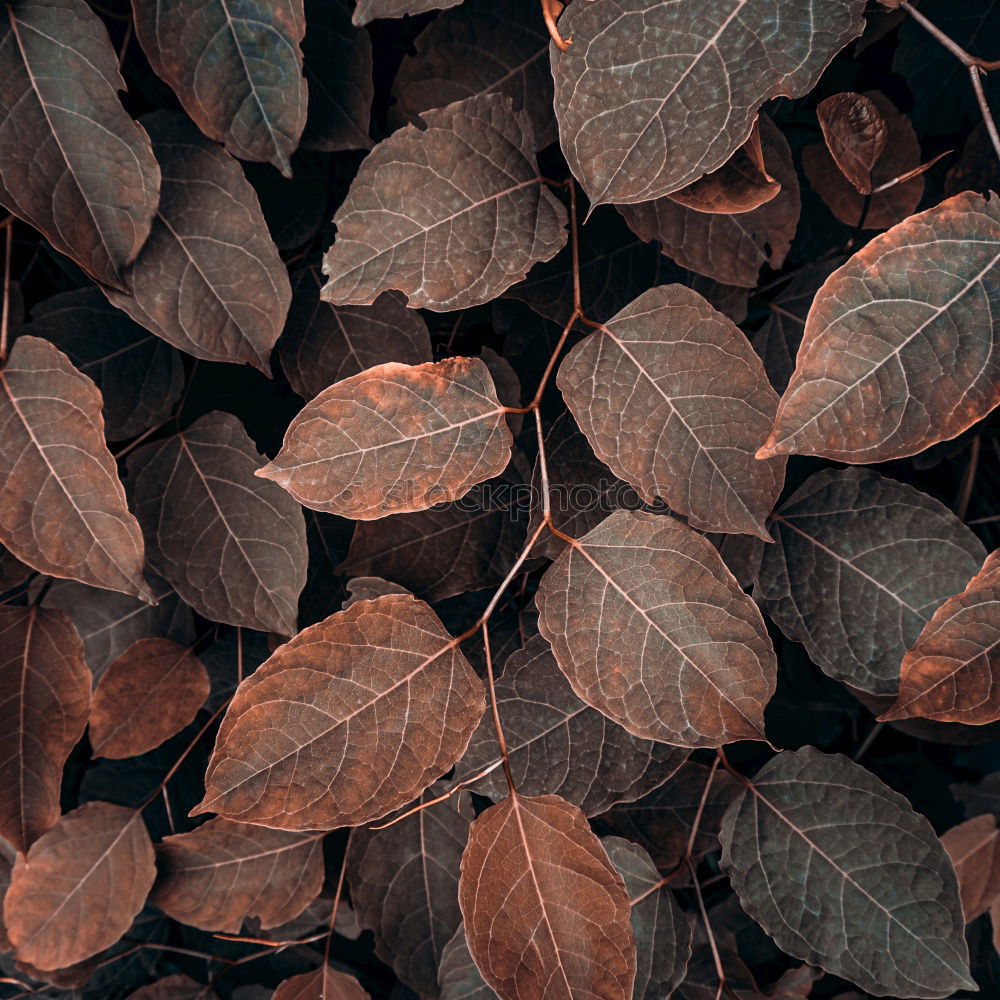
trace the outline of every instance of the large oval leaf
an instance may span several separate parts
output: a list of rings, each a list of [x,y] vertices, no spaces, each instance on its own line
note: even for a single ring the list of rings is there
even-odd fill
[[[759,610],[740,588],[711,543],[673,517],[618,510],[590,533],[568,546],[542,578],[537,595],[540,631],[551,642],[557,661],[579,697],[637,736],[688,747],[718,746],[738,739],[763,739],[763,711],[775,688],[777,667],[774,652]]]
[[[230,153],[247,160],[271,162],[288,177],[292,176],[289,158],[297,146],[306,121],[307,89],[302,73],[302,56],[299,46],[306,31],[302,0],[207,0],[131,0],[136,35],[155,72],[171,86],[187,112],[205,134],[225,144]]]
[[[298,598],[306,580],[306,527],[301,509],[283,491],[253,476],[261,457],[238,419],[230,414],[215,412],[203,416],[183,432],[135,451],[128,462],[130,491],[149,540],[149,563],[171,583],[186,603],[210,620],[288,635],[295,633]]]
[[[161,198],[150,238],[128,273],[132,295],[108,291],[110,301],[167,342],[201,359],[251,364],[269,375],[269,355],[282,330],[291,296],[287,272],[270,237],[255,194],[237,164],[178,113],[157,112],[143,118],[163,174]]]
[[[671,193],[721,166],[749,136],[761,104],[776,95],[797,96],[808,93],[835,54],[863,29],[864,0],[713,0],[707,3],[650,3],[646,0],[601,0],[571,6],[559,23],[561,33],[574,41],[565,52],[552,51],[556,109],[562,147],[574,175],[580,180],[592,203],[633,203],[652,200]]]
[[[851,463],[879,462],[910,455],[960,433],[1000,403],[1000,326],[995,316],[995,302],[1000,290],[1000,201],[967,191],[909,219],[876,238],[825,281],[810,310],[794,374],[782,398],[772,433],[758,455],[811,454]]]
[[[206,778],[206,797],[198,811],[214,811],[230,818],[285,829],[329,829],[371,821],[407,803],[459,760],[486,706],[482,683],[430,607],[408,596],[394,595],[359,602],[305,630],[281,648],[240,685],[222,723]]]
[[[71,750],[83,734],[90,705],[91,677],[83,658],[83,644],[69,619],[63,613],[34,607],[0,607],[0,834],[23,853],[58,820],[61,811],[59,798],[63,768]]]
[[[901,660],[940,604],[963,588],[985,559],[985,549],[973,533],[939,502],[906,485],[882,477],[869,469],[823,470],[809,479],[773,515],[774,545],[766,546],[756,576],[754,599],[790,639],[803,643],[811,659],[832,677],[874,694],[895,694]]]
[[[322,295],[336,304],[371,304],[380,293],[395,288],[407,295],[410,305],[444,311],[470,307],[493,299],[523,277],[534,263],[551,258],[566,243],[565,210],[540,179],[532,150],[533,139],[526,112],[513,112],[509,97],[488,93],[422,115],[423,129],[410,124],[383,141],[365,158],[346,198],[333,220],[339,232],[322,265],[329,278]]]
[[[527,797],[515,793],[485,811],[474,821],[462,860],[459,896],[469,949],[484,979],[502,1000],[530,997],[560,998],[590,997],[594,1000],[631,1000],[636,968],[636,945],[630,921],[629,901],[621,875],[616,872],[599,840],[591,831],[582,812],[557,796]]]
[[[281,452],[256,475],[275,481],[306,507],[359,520],[372,520],[391,514],[414,512],[462,497],[472,486],[502,472],[510,459],[511,436],[489,371],[483,361],[473,358],[450,358],[439,362],[410,366],[394,363],[382,364],[328,387],[298,414],[288,428]]]
[[[123,269],[135,258],[149,234],[160,186],[160,174],[147,136],[122,108],[117,92],[126,88],[105,26],[83,0],[33,0],[29,3],[6,4],[0,22],[0,202],[41,231],[55,248],[73,258],[90,276],[107,285],[124,289]]]
[[[783,751],[761,769],[727,814],[722,829],[722,863],[745,909],[787,953],[850,980],[873,994],[940,999],[961,988],[977,989],[970,976],[957,880],[951,862],[927,819],[914,812],[906,800],[860,766],[840,755],[825,755],[808,746],[800,751]],[[891,862],[891,877],[886,876],[886,865]]]
[[[694,291],[678,284],[649,290],[574,348],[560,365],[557,381],[569,408],[599,457],[619,476],[631,483],[648,504],[660,497],[697,527],[717,531],[754,534],[770,540],[763,523],[781,490],[785,471],[780,463],[766,464],[753,457],[777,406],[777,396],[768,381],[763,365],[740,330]]]
[[[128,509],[115,462],[105,442],[101,394],[92,381],[75,369],[67,357],[46,340],[24,335],[15,341],[8,360],[0,372],[0,542],[21,560],[42,573],[153,600],[142,576],[145,549],[138,523]]]

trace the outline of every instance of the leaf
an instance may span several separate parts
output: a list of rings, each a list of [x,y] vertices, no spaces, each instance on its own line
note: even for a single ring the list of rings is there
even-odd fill
[[[83,0],[34,0],[30,3],[5,4],[0,41],[0,202],[40,231],[55,249],[68,255],[99,283],[124,289],[123,269],[135,258],[149,234],[160,186],[159,171],[146,134],[123,110],[117,92],[126,88],[105,26]]]
[[[306,25],[302,0],[270,0],[263,4],[247,4],[225,0],[203,2],[131,0],[136,35],[154,71],[172,88],[185,110],[207,136],[224,144],[230,153],[243,159],[273,163],[285,176],[292,176],[289,158],[298,145],[306,120],[307,98],[300,47]]]
[[[861,195],[871,195],[873,188],[872,172],[886,146],[889,135],[888,125],[871,97],[852,92],[837,93],[821,101],[817,108],[817,115],[827,149],[841,172]]]
[[[664,3],[651,6],[644,0],[621,0],[617,2],[577,3],[560,18],[559,31],[574,41],[567,51],[551,53],[562,150],[593,204],[629,204],[662,198],[721,166],[749,137],[760,106],[774,96],[797,97],[810,91],[836,52],[862,32],[864,0],[742,0],[699,5]]]
[[[426,323],[417,311],[407,308],[403,297],[393,292],[381,295],[372,306],[334,306],[320,300],[321,279],[316,267],[306,267],[294,277],[292,301],[285,329],[279,342],[278,351],[282,369],[295,391],[308,401],[332,384],[380,364],[392,361],[414,365],[431,361],[432,352]]]
[[[19,959],[42,969],[62,969],[93,955],[119,940],[143,905],[155,876],[153,849],[139,812],[101,802],[90,802],[66,814],[16,862],[4,901],[4,920]]]
[[[307,30],[302,42],[304,70],[308,93],[308,114],[301,138],[301,148],[335,152],[348,149],[370,149],[369,120],[374,96],[372,50],[369,34],[352,26],[350,0],[304,0]]]
[[[590,830],[581,811],[556,796],[527,797],[514,793],[486,810],[473,822],[462,862],[459,896],[469,949],[487,984],[504,1000],[526,997],[591,997],[602,1000],[630,1000],[636,971],[635,941],[630,922],[630,908],[622,877],[614,870],[601,843]]]
[[[125,593],[153,602],[141,574],[144,560],[143,541],[138,523],[129,511],[113,458],[105,444],[101,394],[92,381],[75,369],[66,356],[48,342],[31,336],[18,337],[0,374],[0,524],[0,541],[12,554],[39,572]]]
[[[90,741],[95,756],[121,759],[136,756],[155,748],[188,725],[208,698],[210,686],[205,668],[189,648],[161,638],[139,639],[108,666],[96,686],[90,713]]]
[[[163,978],[130,994],[125,1000],[213,1000],[216,996],[215,992],[208,986],[202,985],[184,974],[178,974]]]
[[[799,222],[800,210],[799,186],[787,140],[767,116],[762,115],[760,128],[766,169],[782,185],[779,193],[756,209],[735,214],[697,211],[668,197],[617,207],[631,228],[641,239],[659,241],[662,252],[682,266],[723,283],[752,288],[757,285],[759,271],[765,263],[776,270],[784,263]]]
[[[394,595],[360,602],[299,633],[241,684],[223,720],[206,778],[206,796],[198,811],[213,811],[235,820],[251,821],[282,829],[329,829],[368,822],[406,804],[461,757],[486,705],[483,685],[428,605],[407,596]]]
[[[438,362],[411,366],[394,363],[382,364],[330,386],[309,403],[290,424],[281,450],[274,460],[255,474],[278,483],[306,507],[360,520],[373,520],[390,514],[409,513],[461,498],[472,486],[504,471],[510,456],[511,436],[488,369],[479,358],[451,358]]]
[[[900,671],[899,694],[895,704],[878,718],[885,720],[917,717],[982,726],[1000,719],[1000,556],[999,549],[989,556],[983,566],[961,593],[944,601],[924,627],[913,646],[904,655]]]
[[[356,25],[364,25],[375,19],[382,18],[396,18],[425,12],[431,10],[454,7],[463,0],[357,0],[353,20]]]
[[[941,837],[941,841],[953,864],[957,875],[964,919],[967,924],[989,910],[1000,897],[1000,834],[995,816],[987,814],[975,817],[950,829]]]
[[[869,992],[923,998],[946,997],[959,988],[977,989],[970,976],[957,881],[951,863],[927,820],[912,810],[908,802],[860,766],[840,755],[825,755],[808,746],[800,751],[783,751],[761,769],[727,814],[722,829],[722,863],[745,909],[788,954],[850,980]],[[892,863],[892,878],[886,878],[886,860]]]
[[[495,1000],[496,994],[486,984],[469,951],[463,923],[443,950],[439,970],[440,1000]]]
[[[672,517],[617,510],[591,532],[568,547],[544,574],[536,596],[541,634],[552,644],[557,662],[580,698],[638,737],[689,747],[715,746],[741,739],[763,739],[763,712],[776,684],[776,660],[764,623],[754,604],[741,590],[711,543]]]
[[[127,274],[133,295],[108,291],[110,301],[152,332],[174,346],[202,359],[250,364],[269,375],[269,355],[280,334],[291,297],[286,271],[270,238],[255,194],[236,163],[199,133],[184,117],[171,112],[156,112],[141,119],[151,136],[163,176],[161,196],[150,238]],[[143,4],[161,0],[134,0]]]
[[[765,547],[754,590],[754,599],[789,639],[803,643],[811,659],[830,676],[872,694],[896,694],[900,662],[936,609],[975,574],[986,554],[976,536],[937,500],[867,469],[822,470],[806,481],[778,510],[773,517],[775,544]]]
[[[685,761],[689,753],[663,744],[637,738],[577,698],[558,666],[547,642],[536,633],[508,659],[496,684],[496,695],[516,788],[525,795],[557,794],[590,816],[601,814],[616,803],[634,800],[667,780]],[[492,718],[483,717],[466,754],[456,769],[455,780],[465,780],[500,759]],[[507,785],[501,772],[495,770],[473,786],[473,790],[498,802],[506,795]]]
[[[1000,364],[997,359],[998,326],[992,315],[991,301],[1000,278],[1000,212],[997,201],[968,192],[949,199],[875,238],[824,283],[810,311],[794,374],[782,398],[772,433],[758,455],[817,454],[836,461],[877,462],[914,454],[939,441],[951,439],[983,417],[1000,402]]]
[[[739,329],[696,293],[678,284],[650,290],[575,347],[560,365],[557,382],[570,409],[598,456],[615,474],[630,482],[648,504],[660,497],[697,527],[709,530],[754,534],[769,540],[763,523],[782,487],[784,470],[780,463],[764,464],[753,457],[757,442],[763,440],[778,401],[760,361]]]
[[[493,299],[523,277],[534,263],[552,258],[566,241],[566,210],[540,180],[532,151],[533,140],[526,112],[513,113],[510,99],[500,94],[486,94],[422,114],[423,129],[410,124],[383,141],[365,158],[346,198],[334,218],[338,237],[324,258],[323,270],[330,277],[321,297],[336,304],[370,304],[384,291],[397,288],[407,296],[410,306],[445,311],[471,307]]]
[[[128,461],[130,491],[148,539],[150,565],[174,585],[184,601],[210,620],[289,635],[295,632],[298,596],[305,582],[306,562],[305,524],[300,508],[280,489],[253,476],[261,457],[238,419],[230,414],[215,412],[203,416],[183,432],[136,450]]]
[[[206,930],[238,934],[246,917],[258,918],[263,929],[273,928],[299,915],[322,889],[324,871],[321,834],[297,834],[216,818],[189,832],[168,837],[156,848],[158,875],[150,900],[175,920]]]
[[[369,995],[354,978],[325,964],[322,968],[295,976],[282,982],[273,994],[273,1000],[367,1000]]]
[[[383,830],[358,830],[352,835],[347,872],[352,902],[361,927],[374,931],[376,954],[391,966],[400,980],[424,997],[438,997],[438,968],[445,948],[461,922],[458,898],[459,866],[474,813],[468,802],[460,798],[420,811]],[[433,786],[417,800],[422,803],[442,792],[440,786]]]
[[[415,39],[413,53],[404,55],[391,90],[397,101],[389,110],[391,124],[415,123],[425,111],[476,96],[499,92],[511,98],[514,112],[527,111],[539,150],[558,138],[552,105],[553,87],[549,64],[549,37],[541,17],[521,0],[466,0],[460,7],[437,16]]]
[[[59,795],[64,763],[85,730],[90,703],[91,678],[83,658],[83,646],[71,622],[63,613],[32,607],[0,607],[0,758],[0,834],[22,853],[58,821],[60,813]]]
[[[93,379],[102,394],[106,436],[111,440],[125,440],[136,436],[165,421],[173,411],[184,385],[182,356],[158,337],[153,336],[110,305],[95,287],[58,294],[45,300],[32,310],[32,321],[20,331],[47,340],[65,353],[80,372]]]

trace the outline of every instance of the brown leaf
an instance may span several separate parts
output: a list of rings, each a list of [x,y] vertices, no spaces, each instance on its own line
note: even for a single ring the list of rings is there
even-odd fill
[[[306,26],[302,0],[273,0],[245,12],[233,11],[227,0],[131,0],[136,35],[155,72],[169,84],[192,119],[206,135],[224,144],[230,153],[243,159],[273,163],[286,176],[292,176],[289,158],[296,148],[306,122],[307,98],[300,47]]]
[[[83,658],[83,646],[75,629],[64,613],[33,607],[0,607],[0,812],[0,833],[22,853],[60,818],[59,796],[63,767],[73,747],[83,734],[90,705],[91,677]]]
[[[124,288],[123,269],[135,258],[149,234],[160,186],[160,174],[147,136],[122,108],[117,91],[126,89],[105,25],[83,0],[34,0],[5,6],[0,27],[0,120],[4,125],[0,145],[0,199],[10,210],[42,232],[55,249],[72,257],[89,275],[106,285]]]
[[[280,454],[255,474],[278,483],[306,507],[361,520],[371,520],[393,514],[424,510],[436,504],[461,498],[472,486],[504,471],[510,456],[511,437],[489,371],[481,359],[453,358],[414,366],[384,363],[329,387],[307,405],[289,425]]]
[[[763,711],[775,688],[777,663],[760,611],[740,588],[711,543],[673,517],[619,510],[563,552],[543,576],[536,596],[540,632],[551,642],[557,661],[579,697],[637,736],[687,747],[718,746],[738,739],[763,739]]]
[[[127,1000],[213,1000],[216,996],[215,992],[208,986],[203,985],[185,975],[178,974],[163,978],[128,995]]]
[[[237,163],[204,137],[180,114],[160,111],[141,119],[150,134],[163,175],[161,195],[151,235],[127,275],[133,294],[108,291],[109,300],[143,326],[176,347],[202,359],[250,364],[269,375],[269,354],[281,333],[291,296],[287,272],[270,237],[255,194]],[[137,5],[160,0],[136,0]]]
[[[820,455],[832,460],[856,463],[879,462],[914,454],[937,442],[952,438],[983,417],[1000,402],[1000,353],[997,346],[999,326],[991,304],[1000,276],[1000,202],[967,192],[914,216],[873,240],[825,281],[810,310],[794,374],[782,398],[773,430],[758,457],[795,453]]]
[[[378,597],[396,594],[403,595],[408,595],[409,591],[404,587],[377,577],[357,577],[347,582],[346,587],[349,597],[343,602],[342,611],[360,601],[371,600]]]
[[[338,304],[371,304],[380,293],[395,288],[407,295],[410,306],[445,311],[467,308],[493,299],[523,277],[534,263],[551,258],[566,243],[565,210],[540,179],[532,150],[533,139],[526,112],[513,112],[509,97],[488,93],[422,114],[423,129],[410,124],[379,143],[363,162],[334,221],[339,233],[324,259],[324,271],[329,277],[322,298]]]
[[[120,759],[136,756],[154,748],[185,728],[193,719],[209,695],[210,685],[208,675],[200,660],[186,647],[162,638],[148,638],[137,641],[108,666],[96,686],[89,719],[90,740],[95,756]]]
[[[628,898],[622,877],[616,872],[599,840],[591,831],[582,812],[557,796],[527,797],[514,793],[481,813],[472,826],[462,861],[459,896],[469,949],[487,984],[504,1000],[588,997],[597,1000],[631,1000],[636,969],[636,952]]]
[[[4,920],[19,959],[43,969],[61,969],[77,963],[115,943],[126,931],[142,907],[155,877],[154,852],[139,812],[103,802],[89,802],[66,814],[17,861],[4,902]]]
[[[273,995],[272,1000],[370,1000],[369,995],[361,986],[356,979],[325,964],[321,969],[291,977],[279,984]]]
[[[418,311],[407,308],[403,297],[395,292],[384,293],[372,306],[334,306],[320,300],[321,279],[317,267],[310,266],[299,271],[293,282],[292,303],[278,349],[282,369],[295,391],[308,401],[332,384],[380,364],[391,361],[414,365],[431,361],[432,351],[426,324]]]
[[[217,411],[204,416],[178,434],[136,450],[128,460],[130,492],[148,538],[150,565],[174,585],[185,602],[209,620],[287,635],[295,633],[297,601],[306,577],[306,536],[302,510],[285,492],[253,475],[262,458],[237,417]]]
[[[241,684],[223,720],[206,778],[206,797],[197,812],[214,811],[225,816],[284,829],[330,829],[369,822],[407,803],[460,759],[485,708],[483,685],[429,606],[408,596],[392,595],[358,603],[301,632]]]
[[[862,196],[871,194],[873,187],[872,172],[886,146],[889,136],[889,128],[878,107],[870,96],[852,92],[843,92],[824,99],[817,107],[817,115],[827,149],[841,172]]]
[[[375,19],[382,18],[398,18],[437,9],[443,9],[454,7],[463,0],[357,0],[353,20],[356,25],[364,25]]]
[[[235,822],[217,816],[191,832],[166,837],[156,848],[158,876],[150,900],[175,920],[205,930],[238,933],[247,917],[257,918],[264,929],[275,927],[299,915],[320,892],[324,875],[322,834],[298,834]]]
[[[770,119],[762,114],[760,121],[761,137],[767,171],[782,185],[775,197],[753,210],[736,214],[713,214],[694,210],[667,197],[632,205],[618,205],[619,210],[635,233],[646,241],[657,240],[663,253],[684,267],[726,284],[752,288],[756,286],[760,269],[765,263],[776,269],[784,263],[798,224],[800,212],[799,186],[787,140]]]
[[[695,292],[678,284],[651,289],[576,346],[562,362],[556,379],[568,406],[599,457],[617,475],[630,482],[648,504],[660,497],[695,526],[708,530],[753,534],[770,541],[764,523],[781,489],[785,471],[781,464],[766,465],[753,457],[776,411],[777,399],[759,359],[740,330]]]
[[[961,593],[946,600],[935,612],[903,659],[900,671],[899,694],[895,704],[880,716],[880,720],[894,720],[916,716],[944,722],[983,725],[1000,720],[1000,553],[994,551]]]
[[[995,816],[988,814],[974,817],[948,830],[942,835],[941,840],[955,868],[958,879],[963,912],[967,924],[991,908],[1000,898],[1000,834]]]
[[[153,602],[142,576],[144,555],[142,534],[128,507],[114,460],[105,443],[101,393],[91,380],[75,369],[66,356],[45,340],[24,335],[16,340],[0,377],[0,540],[17,558],[43,573],[129,594]]]

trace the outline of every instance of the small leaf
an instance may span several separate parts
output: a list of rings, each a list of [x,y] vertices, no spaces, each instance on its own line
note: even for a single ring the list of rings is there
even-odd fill
[[[783,751],[761,769],[727,814],[722,829],[722,863],[744,908],[787,953],[843,977],[876,994],[940,999],[961,988],[978,989],[970,977],[958,885],[952,864],[926,818],[914,812],[907,801],[860,766],[840,755],[825,755],[808,746],[800,751]],[[893,875],[886,879],[887,847]]]
[[[371,304],[384,290],[398,289],[408,296],[410,306],[445,311],[467,308],[491,300],[523,277],[534,263],[551,258],[566,242],[566,211],[540,179],[532,150],[533,139],[526,112],[513,113],[509,97],[489,93],[422,114],[423,129],[410,124],[383,141],[364,160],[336,217],[337,239],[325,256],[323,268],[329,279],[321,295],[335,304]]]
[[[955,868],[965,921],[969,923],[990,909],[1000,898],[1000,832],[994,815],[979,815],[943,833],[941,840]]]
[[[862,195],[870,195],[873,189],[872,172],[886,146],[889,135],[889,129],[877,106],[870,97],[852,91],[833,95],[821,101],[817,108],[817,115],[827,149],[842,173]]]
[[[630,907],[622,877],[615,871],[601,843],[591,831],[582,812],[556,796],[526,797],[513,793],[501,802],[488,808],[473,822],[462,862],[459,896],[469,949],[486,982],[502,1000],[517,1000],[521,997],[591,997],[595,1000],[631,1000],[636,968],[636,945],[630,921]]]
[[[150,899],[176,921],[206,930],[238,934],[246,918],[254,916],[265,930],[297,917],[322,889],[324,873],[321,834],[297,834],[216,818],[190,832],[167,837],[156,849],[158,877]]]
[[[740,330],[696,293],[678,284],[650,290],[575,347],[560,365],[557,381],[569,408],[599,457],[619,476],[631,483],[648,504],[660,497],[699,529],[751,534],[770,540],[763,523],[782,487],[784,471],[780,463],[767,465],[753,458],[757,443],[764,439],[778,401],[759,359]]]
[[[47,341],[23,335],[16,340],[0,377],[0,541],[18,558],[39,572],[129,594],[153,602],[142,575],[144,556],[143,540],[137,521],[129,511],[113,457],[105,444],[101,394],[92,381],[75,369],[67,357]]]
[[[190,606],[210,620],[288,635],[295,632],[297,599],[306,580],[306,527],[301,510],[282,490],[253,476],[262,458],[237,418],[228,413],[215,412],[203,416],[183,432],[136,450],[128,461],[130,491],[149,540],[149,563],[176,587],[178,593]]]
[[[356,979],[325,964],[321,969],[294,976],[280,983],[274,993],[272,1000],[370,1000],[369,994],[364,990]]]
[[[362,26],[375,19],[382,18],[398,18],[437,9],[443,9],[454,7],[463,0],[357,0],[353,20],[356,25]]]
[[[83,646],[70,620],[63,613],[34,607],[0,607],[0,787],[0,834],[23,853],[60,818],[59,795],[64,764],[72,749],[83,734],[90,705],[91,678],[83,658]]]
[[[95,756],[120,759],[137,756],[158,746],[187,726],[207,699],[210,688],[208,675],[199,659],[188,648],[165,639],[149,638],[137,641],[108,666],[96,686],[90,716],[90,740]]]
[[[1000,553],[999,549],[989,556],[983,566],[961,593],[944,601],[924,627],[915,643],[904,655],[900,671],[899,693],[896,703],[879,717],[882,721],[915,717],[982,726],[1000,719]]]
[[[783,396],[771,435],[757,455],[816,454],[833,460],[859,463],[884,461],[914,454],[939,441],[951,439],[983,417],[1000,402],[1000,364],[997,360],[998,327],[991,304],[1000,276],[1000,202],[967,191],[911,218],[872,241],[832,275],[821,288],[811,308],[793,377]]]
[[[127,1000],[214,1000],[218,996],[209,986],[205,986],[182,974],[178,974],[163,978],[128,995]]]
[[[975,535],[939,502],[911,488],[866,469],[823,470],[810,478],[780,507],[773,517],[775,545],[765,546],[754,589],[754,599],[790,639],[803,643],[811,659],[831,677],[873,694],[896,694],[900,662],[936,609],[975,574],[986,554]]]
[[[0,123],[0,202],[43,233],[54,248],[70,257],[96,280],[108,286],[124,288],[123,269],[135,258],[149,234],[160,188],[160,175],[147,135],[124,111],[117,92],[126,88],[105,25],[83,0],[34,0],[5,6],[0,27]]]
[[[132,295],[108,291],[110,301],[160,338],[194,356],[208,360],[250,364],[269,375],[269,355],[280,334],[291,296],[286,270],[272,242],[255,195],[237,163],[204,137],[179,113],[156,112],[141,119],[150,134],[163,175],[162,192],[151,236],[128,273]]]
[[[511,437],[489,371],[481,359],[453,358],[412,366],[384,363],[329,387],[307,405],[289,425],[281,452],[256,475],[276,482],[307,507],[359,520],[371,520],[393,514],[424,510],[436,504],[461,498],[472,486],[504,471],[510,456]]]
[[[271,0],[246,6],[225,0],[190,3],[155,0],[131,0],[136,35],[155,72],[171,86],[186,111],[206,135],[224,144],[232,155],[254,161],[272,162],[285,176],[291,176],[289,158],[298,145],[307,114],[307,87],[302,75],[302,56],[299,46],[306,29],[302,0]]]
[[[551,642],[557,661],[579,697],[636,736],[688,747],[718,746],[738,739],[763,739],[763,710],[775,689],[777,664],[764,623],[753,602],[743,593],[711,543],[673,517],[618,510],[587,535],[568,546],[543,577],[536,596],[540,632]]]
[[[232,819],[255,822],[282,829],[329,829],[368,822],[406,804],[459,760],[485,708],[483,685],[429,606],[408,596],[394,595],[357,603],[298,634],[241,684],[223,720],[206,778],[206,797],[197,812],[214,811]]]
[[[64,969],[112,945],[126,932],[145,901],[155,876],[154,852],[139,812],[102,802],[89,802],[66,814],[16,862],[4,901],[4,921],[18,958],[42,969]]]

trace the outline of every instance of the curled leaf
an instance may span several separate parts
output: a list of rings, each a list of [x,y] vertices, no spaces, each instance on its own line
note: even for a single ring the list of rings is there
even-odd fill
[[[833,95],[821,101],[817,108],[817,115],[827,148],[842,173],[863,196],[872,193],[872,172],[886,145],[889,135],[889,129],[877,106],[870,97],[857,93],[847,92]]]

